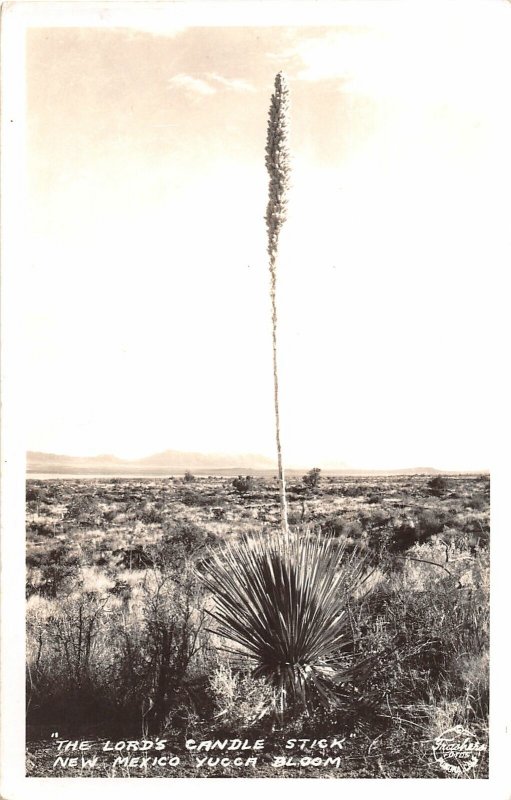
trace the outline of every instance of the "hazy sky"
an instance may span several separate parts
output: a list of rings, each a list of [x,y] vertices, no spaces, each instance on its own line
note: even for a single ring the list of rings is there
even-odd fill
[[[489,422],[492,412],[491,347],[511,251],[509,227],[509,74],[509,29],[482,5],[425,6],[420,14],[383,13],[376,2],[334,27],[157,27],[136,19],[137,28],[32,28],[27,37],[29,224],[26,302],[29,359],[28,448],[62,453],[136,456],[167,449],[274,454],[270,311],[264,223],[267,183],[264,159],[267,114],[275,73],[283,68],[291,85],[293,170],[289,220],[284,229],[279,270],[281,393],[284,458],[289,465],[310,466],[341,462],[357,467],[434,466],[455,469],[488,468],[491,461]]]

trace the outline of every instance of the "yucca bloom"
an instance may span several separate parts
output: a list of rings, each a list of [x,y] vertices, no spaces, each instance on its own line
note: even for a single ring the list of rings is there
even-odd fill
[[[337,541],[320,538],[316,533],[291,532],[284,537],[276,532],[254,534],[213,553],[208,573],[202,577],[215,598],[215,609],[211,613],[216,622],[215,633],[232,642],[231,651],[243,654],[253,663],[253,676],[266,678],[274,687],[277,707],[282,710],[297,703],[304,708],[314,696],[325,703],[336,703],[336,687],[350,679],[351,675],[341,654],[352,642],[352,633],[346,609],[347,598],[362,581],[366,570],[365,563],[357,552],[348,554],[344,546]]]
[[[279,235],[287,214],[287,197],[289,186],[290,166],[289,143],[289,92],[286,80],[281,71],[275,77],[275,86],[270,105],[266,150],[266,165],[269,175],[269,196],[266,214],[266,220],[270,274],[270,291],[272,310],[272,332],[275,418],[281,517],[281,523],[284,534],[288,534],[287,507],[280,430],[277,349],[277,316],[276,293],[277,262]]]

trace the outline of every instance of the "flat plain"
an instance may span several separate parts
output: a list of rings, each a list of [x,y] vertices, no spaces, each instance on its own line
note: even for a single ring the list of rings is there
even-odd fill
[[[339,658],[368,664],[345,686],[338,707],[316,706],[278,720],[271,711],[271,691],[263,681],[252,677],[249,660],[227,650],[212,621],[213,600],[200,579],[213,553],[253,532],[277,530],[279,523],[278,486],[273,476],[208,477],[189,474],[163,478],[28,479],[27,483],[27,774],[32,776],[193,777],[487,777],[489,638],[489,536],[490,483],[488,474],[361,476],[320,476],[315,486],[294,475],[288,482],[290,528],[343,542],[347,553],[356,549],[367,563],[367,579],[348,604],[351,634],[349,644]],[[435,738],[459,725],[484,746],[471,769],[450,775],[434,756]],[[177,763],[158,764],[134,762],[114,764],[103,752],[106,741],[155,741],[158,736]],[[189,750],[185,742],[264,739],[256,764],[234,763],[234,753]],[[90,754],[101,754],[96,766],[54,766],[57,753],[50,733],[58,731],[61,739],[91,741]],[[316,742],[343,740],[337,763],[327,762],[332,750]],[[299,751],[285,746],[290,739],[308,740]],[[296,756],[296,763],[274,762],[281,756]],[[211,764],[197,762],[197,755],[211,757]]]

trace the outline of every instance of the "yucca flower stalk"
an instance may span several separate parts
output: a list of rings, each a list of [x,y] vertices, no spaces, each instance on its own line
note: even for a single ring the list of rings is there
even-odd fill
[[[269,196],[266,214],[266,224],[268,240],[267,249],[269,257],[270,279],[270,291],[272,311],[272,335],[273,357],[274,399],[280,504],[282,529],[285,534],[289,534],[285,481],[280,433],[279,398],[277,349],[277,305],[276,301],[278,245],[280,232],[287,215],[287,197],[289,186],[290,166],[289,143],[289,92],[285,76],[280,72],[276,75],[269,113],[266,150],[266,165],[269,175]]]
[[[215,609],[210,613],[217,623],[214,632],[232,643],[228,650],[246,656],[253,665],[253,676],[266,679],[273,687],[276,709],[280,714],[289,707],[307,708],[314,699],[328,706],[339,702],[339,687],[353,678],[353,668],[342,655],[354,642],[346,604],[350,594],[363,582],[367,564],[357,551],[348,554],[344,545],[335,540],[319,537],[317,532],[294,531],[283,538],[279,532],[252,534],[213,553],[204,582],[214,595]]]

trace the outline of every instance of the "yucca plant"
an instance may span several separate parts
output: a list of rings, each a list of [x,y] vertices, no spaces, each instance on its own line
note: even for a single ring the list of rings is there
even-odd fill
[[[353,639],[346,603],[351,593],[365,579],[366,564],[357,552],[347,553],[344,545],[334,540],[319,538],[317,533],[294,531],[283,537],[280,533],[261,533],[242,537],[237,543],[226,545],[223,550],[213,553],[205,583],[214,595],[215,609],[210,613],[216,621],[215,633],[231,642],[230,651],[244,655],[252,662],[254,677],[267,679],[274,689],[276,709],[281,712],[293,706],[307,708],[315,699],[327,705],[336,704],[339,699],[338,688],[353,678],[353,665],[348,665]]]
[[[283,73],[277,73],[270,107],[266,153],[266,164],[269,174],[269,196],[266,217],[271,284],[275,418],[282,532],[252,534],[212,554],[204,581],[213,595],[215,606],[211,614],[216,622],[215,633],[230,642],[230,650],[249,659],[253,665],[252,676],[266,679],[272,687],[276,708],[280,714],[293,707],[308,708],[315,699],[327,705],[339,703],[341,686],[354,678],[354,667],[348,653],[353,650],[353,634],[347,610],[347,598],[364,577],[367,565],[356,551],[348,554],[345,547],[337,541],[320,537],[314,532],[289,531],[280,431],[277,352],[277,315],[276,292],[278,246],[281,229],[286,218],[290,168],[288,139],[289,119],[289,93]]]

